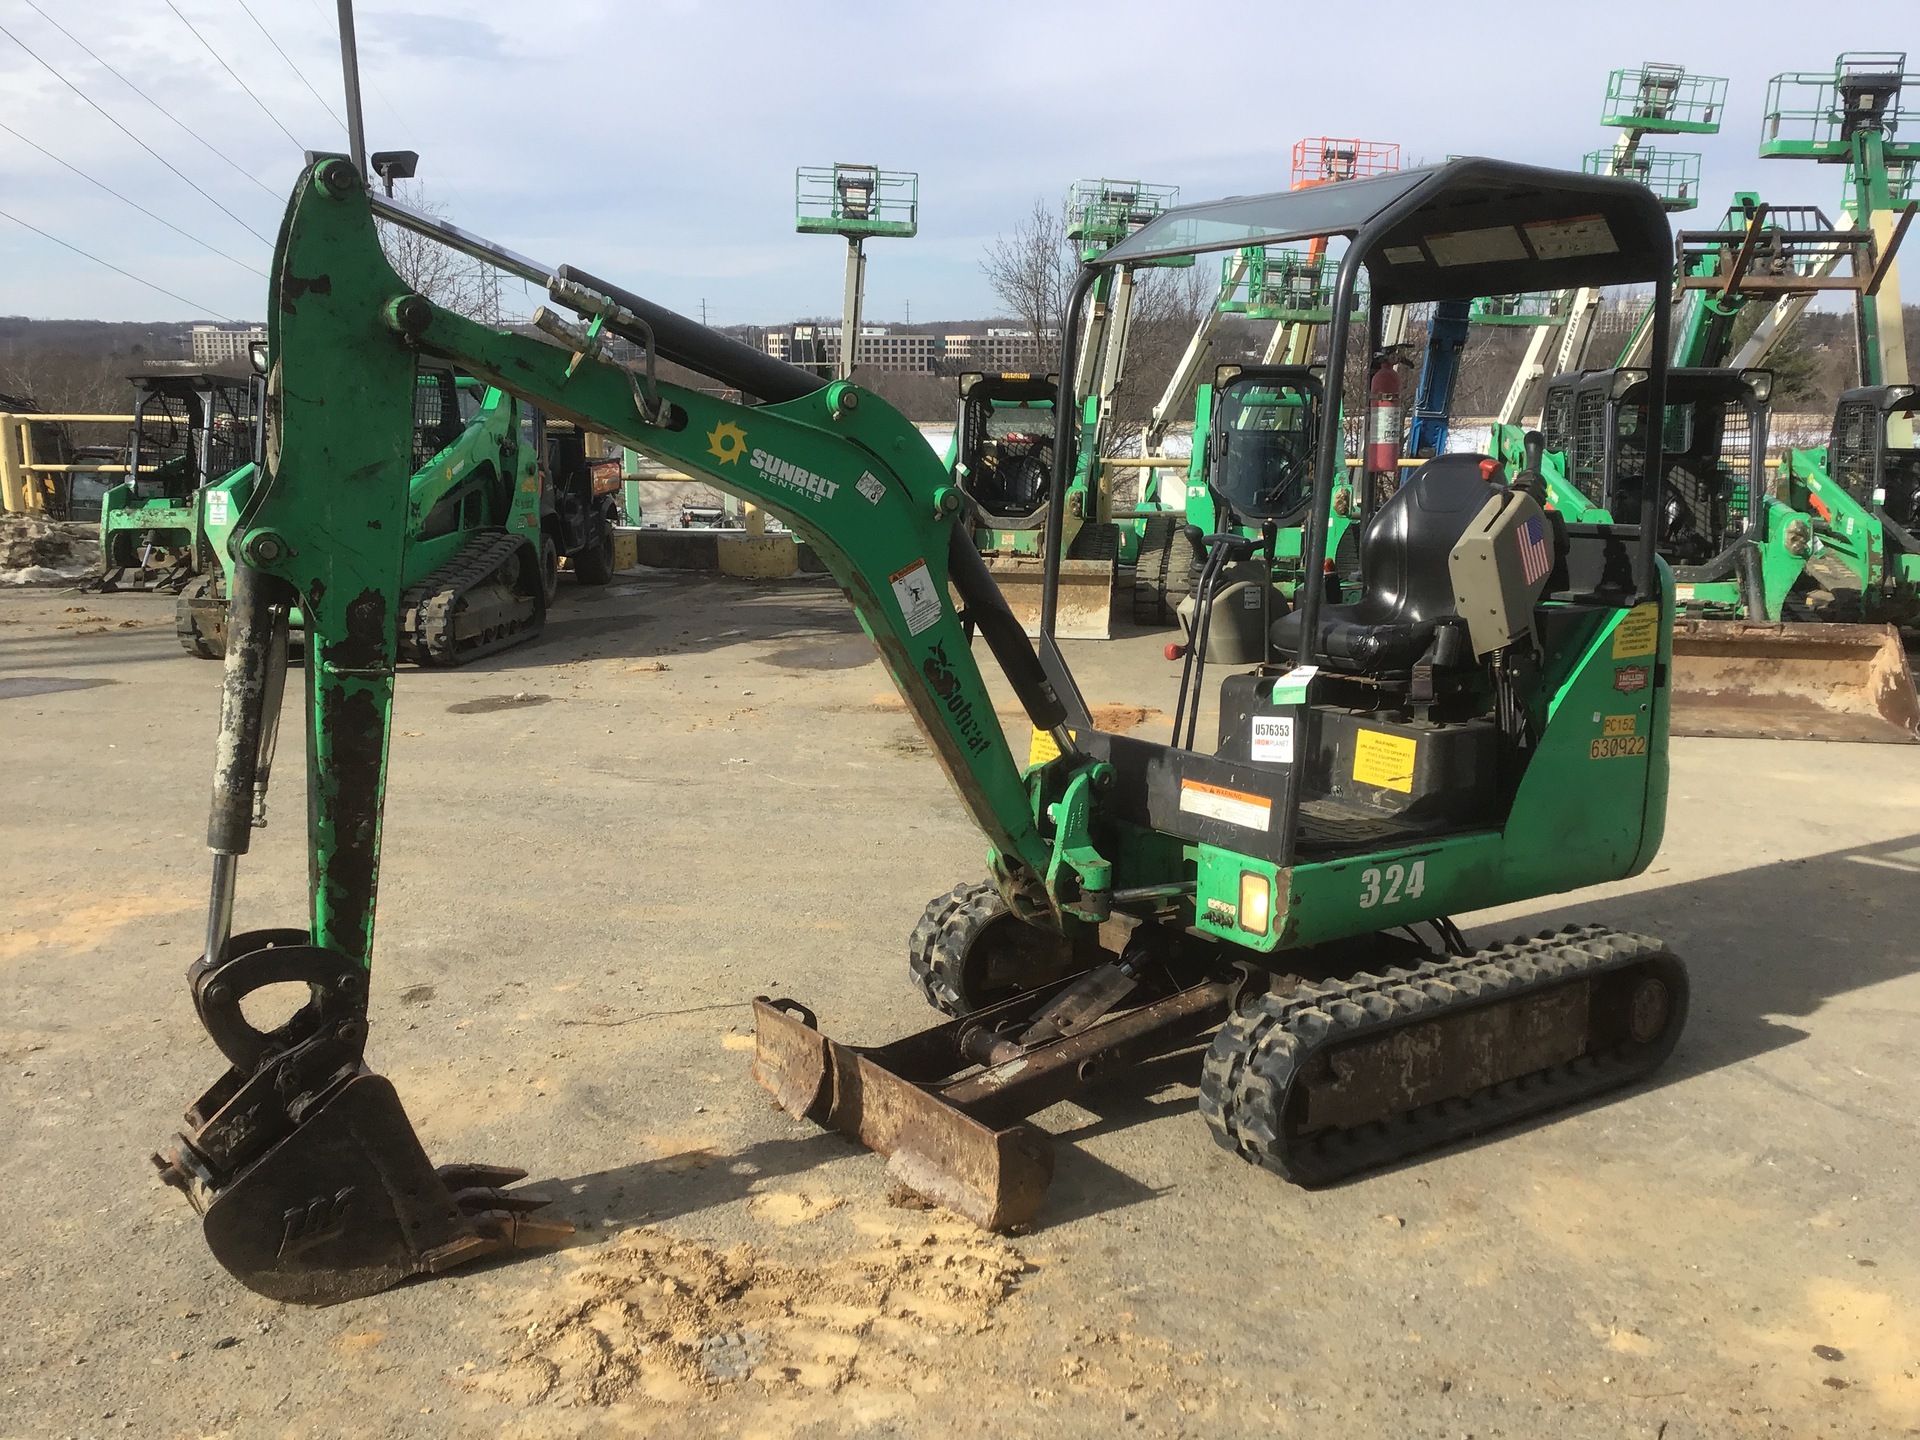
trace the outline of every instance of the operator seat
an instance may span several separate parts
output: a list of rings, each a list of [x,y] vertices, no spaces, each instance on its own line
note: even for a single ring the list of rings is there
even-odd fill
[[[1476,455],[1458,454],[1437,457],[1421,467],[1377,512],[1360,540],[1360,563],[1365,592],[1356,603],[1324,605],[1319,616],[1319,663],[1334,671],[1388,681],[1407,680],[1432,641],[1438,624],[1457,615],[1450,554],[1477,515],[1507,488],[1488,477],[1499,466]],[[1275,649],[1290,658],[1300,652],[1300,615],[1297,610],[1276,621],[1269,632]]]

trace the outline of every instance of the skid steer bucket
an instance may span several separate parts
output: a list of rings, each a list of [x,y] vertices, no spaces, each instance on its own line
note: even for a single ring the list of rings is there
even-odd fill
[[[1897,743],[1920,742],[1920,700],[1899,631],[1892,625],[1683,620],[1676,622],[1673,641],[1672,732],[1677,735]]]
[[[1111,639],[1111,618],[1115,577],[1114,563],[1106,559],[1065,559],[1060,562],[1055,635],[1063,639]],[[1039,635],[1044,568],[1044,560],[1038,556],[997,554],[986,557],[989,572],[1030,639]]]

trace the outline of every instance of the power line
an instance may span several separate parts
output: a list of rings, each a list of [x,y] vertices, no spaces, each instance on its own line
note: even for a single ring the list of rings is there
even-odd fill
[[[230,218],[240,225],[264,244],[271,246],[273,242],[249,225],[234,212],[215,198],[154,150],[117,119],[79,89],[58,70],[40,56],[1,23],[0,31],[17,44],[84,102],[104,117],[125,135]]]
[[[236,0],[239,5],[302,83],[327,112],[346,130],[346,123],[316,89],[247,4],[247,0]]]
[[[33,225],[4,210],[0,210],[0,217],[10,220],[66,249],[153,290],[203,313],[211,314],[214,318],[234,323],[233,319],[121,268]]]
[[[214,49],[171,0],[166,0],[167,6],[181,21],[216,61],[293,144],[304,156],[306,148],[278,118]]]
[[[283,197],[201,136],[127,77],[107,62],[70,31],[50,16],[33,0],[24,0],[25,4],[92,59],[211,153],[279,203]]]
[[[153,212],[0,121],[0,128],[97,187],[185,238],[201,246],[215,255],[247,270],[263,279],[270,278],[255,267],[228,254]]]

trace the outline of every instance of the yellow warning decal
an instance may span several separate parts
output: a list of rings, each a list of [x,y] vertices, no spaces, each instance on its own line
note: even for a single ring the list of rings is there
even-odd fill
[[[1647,752],[1647,738],[1642,736],[1618,736],[1596,739],[1590,742],[1590,759],[1596,760],[1645,756]]]
[[[1414,738],[1362,729],[1357,733],[1352,776],[1356,781],[1404,793],[1411,793],[1418,743]]]
[[[1637,716],[1629,714],[1627,715],[1609,715],[1604,717],[1602,735],[1609,737],[1631,735],[1635,732]]]
[[[1060,750],[1050,733],[1034,728],[1031,735],[1028,763],[1030,769],[1049,762],[1059,757]]]
[[[1617,660],[1652,655],[1657,653],[1659,613],[1657,604],[1647,603],[1635,607],[1622,618],[1614,632],[1612,656]]]

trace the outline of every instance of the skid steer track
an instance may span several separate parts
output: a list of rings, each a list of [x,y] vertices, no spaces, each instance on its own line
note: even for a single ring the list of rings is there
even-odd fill
[[[532,638],[544,627],[545,605],[535,558],[524,540],[504,530],[478,533],[453,559],[402,594],[399,659],[424,666],[457,666]]]
[[[1570,929],[1404,970],[1303,986],[1246,1003],[1217,1033],[1204,1065],[1200,1107],[1218,1143],[1298,1184],[1322,1185],[1637,1081],[1657,1068],[1676,1043],[1688,1009],[1684,965],[1654,938],[1594,926]]]

